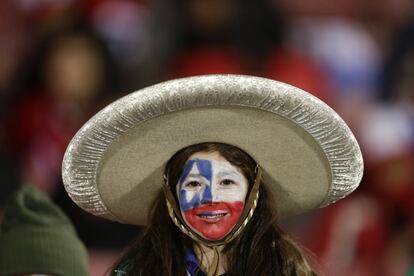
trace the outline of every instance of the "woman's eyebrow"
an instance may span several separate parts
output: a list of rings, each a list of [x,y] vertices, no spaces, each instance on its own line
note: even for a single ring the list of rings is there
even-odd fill
[[[240,178],[240,176],[237,172],[231,171],[221,171],[223,172],[218,172],[217,175],[218,177],[222,177],[226,176],[229,177],[229,176],[233,177]]]
[[[186,178],[191,178],[191,177],[195,178],[204,177],[199,173],[191,173],[189,174],[184,178],[188,179]]]

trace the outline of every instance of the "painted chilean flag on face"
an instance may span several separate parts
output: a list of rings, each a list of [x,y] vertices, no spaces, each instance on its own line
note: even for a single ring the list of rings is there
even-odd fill
[[[189,159],[184,167],[177,188],[178,198],[183,218],[190,228],[203,237],[210,240],[218,240],[224,238],[233,228],[239,219],[243,211],[245,198],[247,193],[248,186],[247,181],[243,174],[234,166],[225,159],[216,153],[202,153],[203,159]],[[212,158],[208,158],[210,154]]]

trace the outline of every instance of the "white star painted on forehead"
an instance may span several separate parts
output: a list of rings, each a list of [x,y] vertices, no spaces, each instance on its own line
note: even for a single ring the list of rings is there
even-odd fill
[[[197,162],[193,162],[192,167],[189,173],[186,178],[193,176],[200,176],[200,174],[197,164]],[[197,161],[196,159],[195,161]]]

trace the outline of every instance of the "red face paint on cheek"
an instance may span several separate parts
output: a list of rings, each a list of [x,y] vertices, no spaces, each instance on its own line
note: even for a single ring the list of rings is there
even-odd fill
[[[238,221],[244,209],[244,202],[240,201],[234,202],[225,202],[206,204],[199,207],[188,210],[184,213],[185,220],[192,229],[208,240],[218,240],[224,238],[234,227]]]

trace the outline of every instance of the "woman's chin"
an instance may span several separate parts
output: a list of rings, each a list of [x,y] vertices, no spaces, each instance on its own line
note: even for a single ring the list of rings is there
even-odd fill
[[[204,227],[201,229],[193,229],[195,232],[205,239],[212,241],[216,241],[224,239],[231,231],[234,227],[234,225],[230,227],[222,227],[221,225],[213,224],[208,224],[208,225]]]

